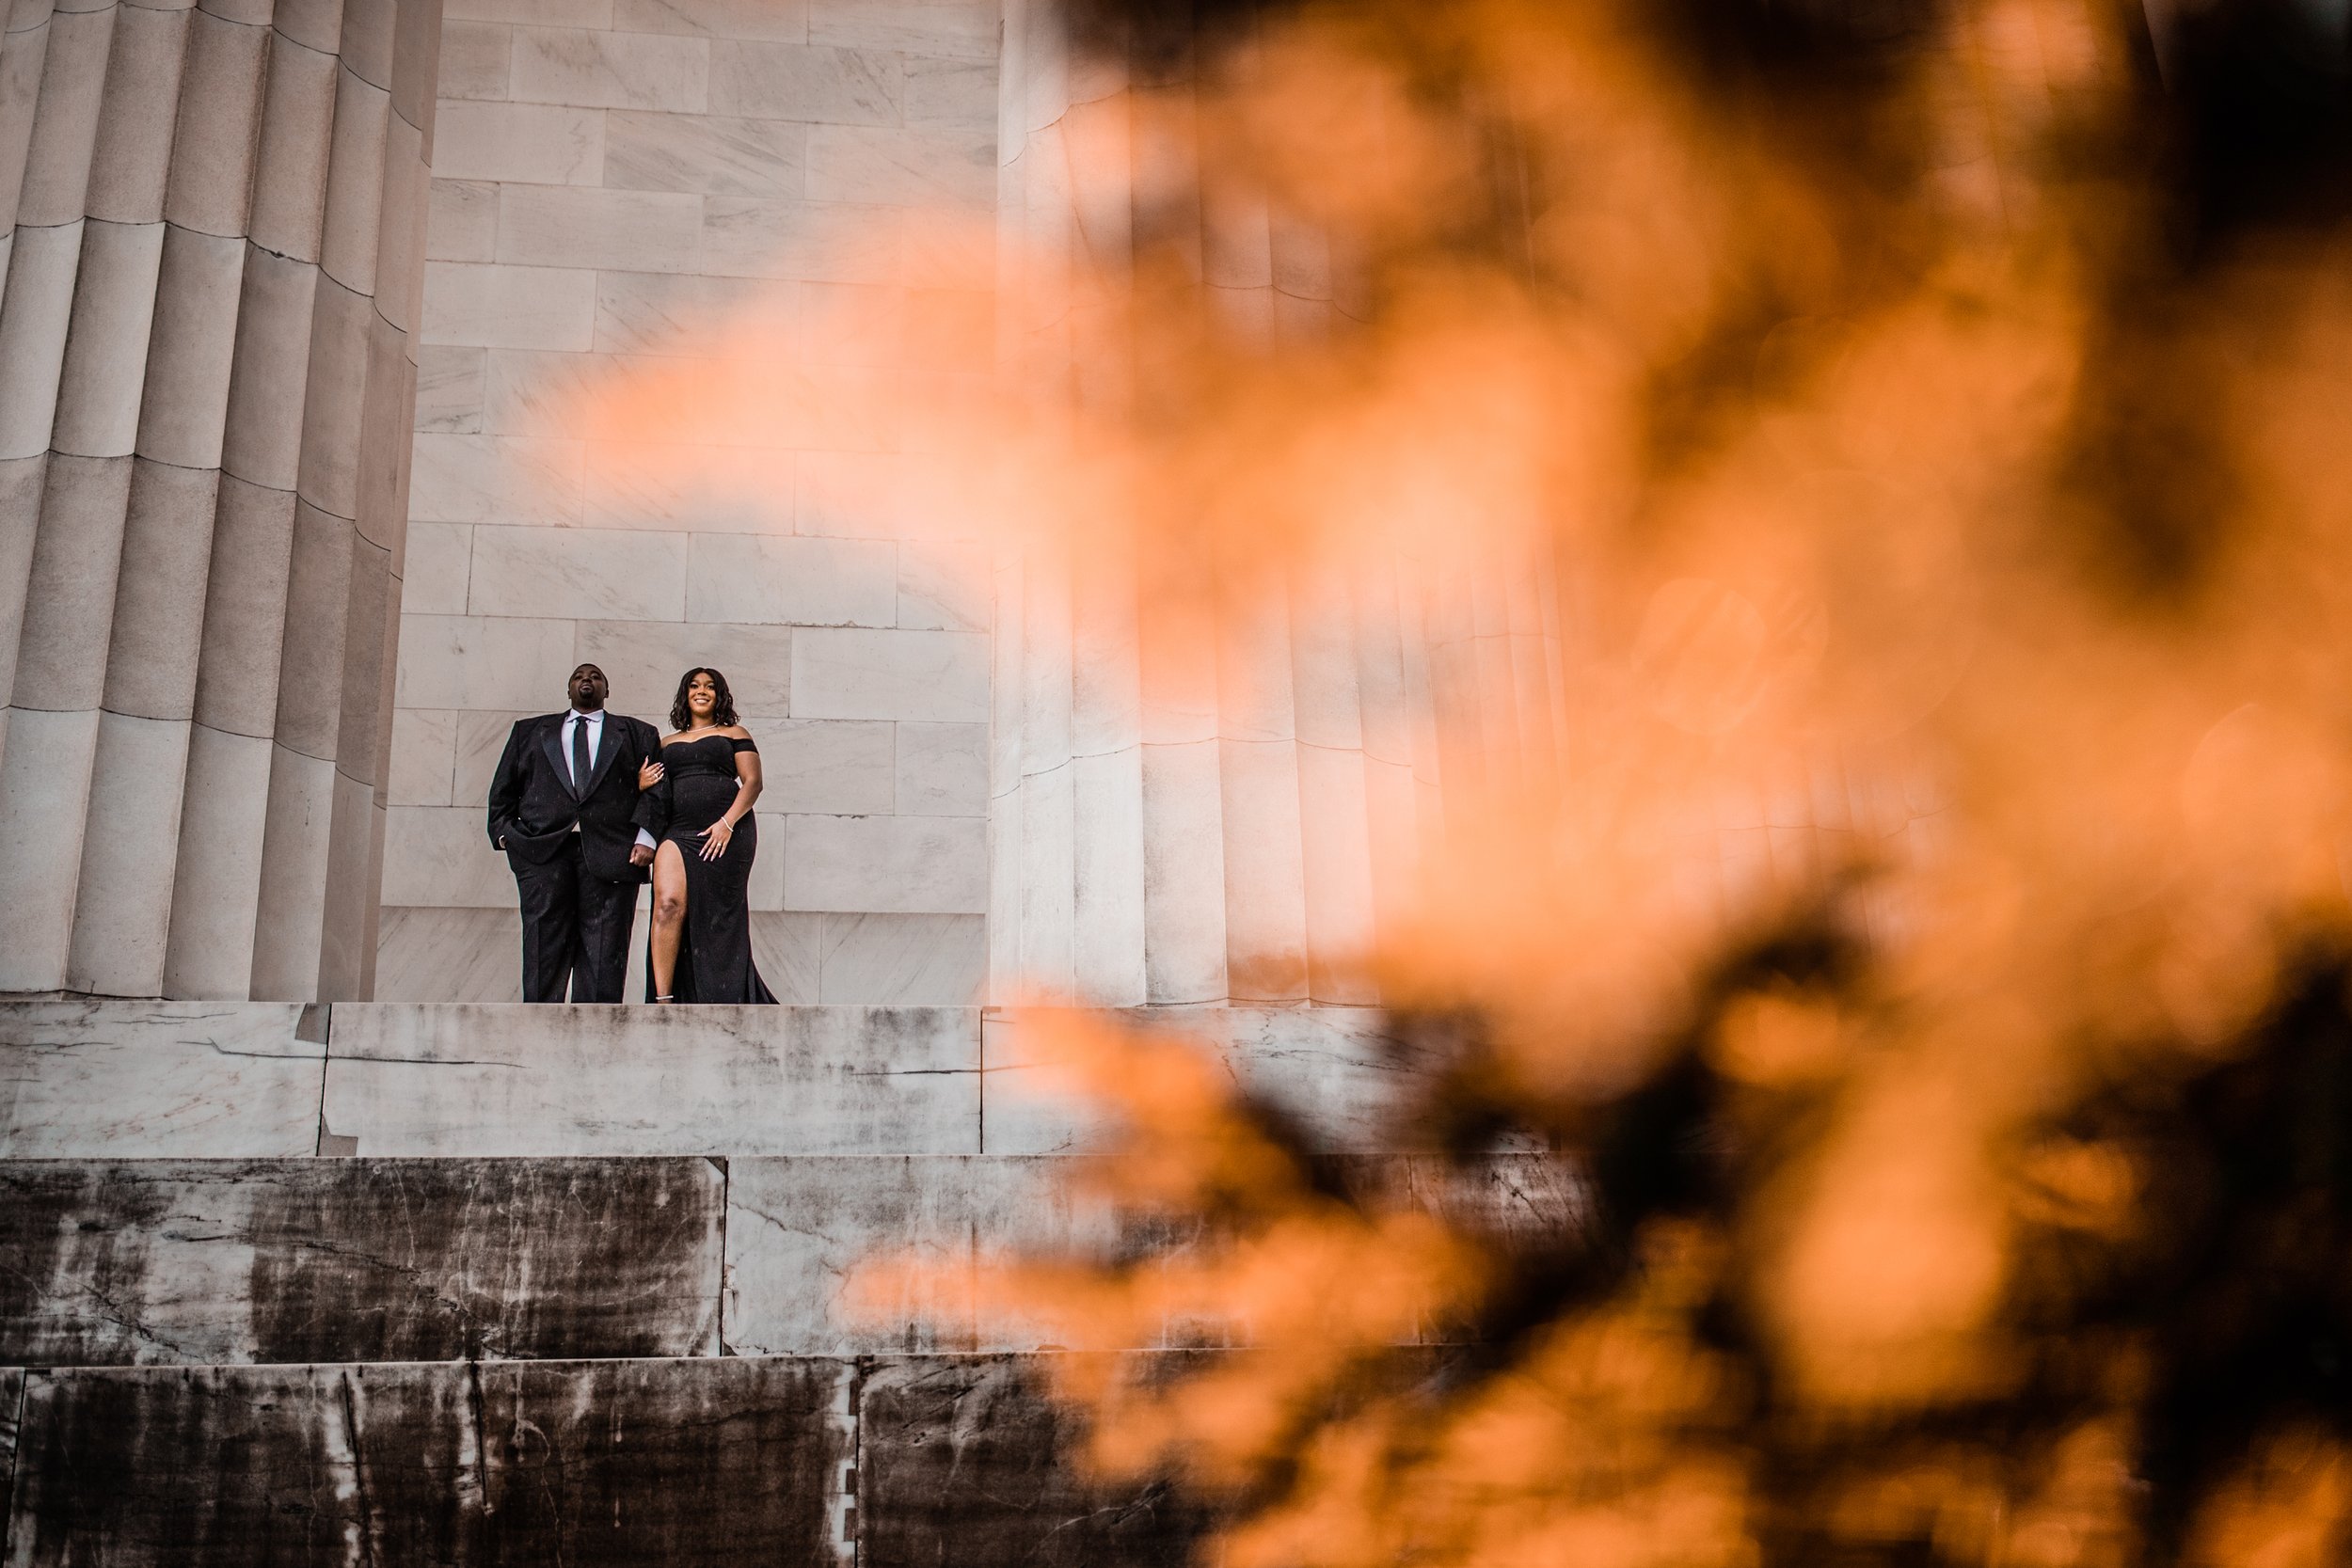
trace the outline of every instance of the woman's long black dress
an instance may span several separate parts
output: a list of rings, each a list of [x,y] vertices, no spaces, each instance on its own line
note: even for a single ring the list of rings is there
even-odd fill
[[[665,776],[644,798],[648,829],[681,850],[687,879],[687,910],[673,979],[672,995],[676,1003],[777,1003],[755,966],[750,940],[748,880],[758,845],[755,817],[747,813],[736,823],[727,850],[716,860],[703,860],[701,833],[731,808],[739,787],[734,753],[757,751],[751,739],[713,736],[691,741],[671,741],[661,749]],[[647,1001],[656,999],[648,937]]]

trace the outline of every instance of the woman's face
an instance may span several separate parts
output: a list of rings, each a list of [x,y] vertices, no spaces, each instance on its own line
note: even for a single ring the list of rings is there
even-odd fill
[[[687,703],[690,713],[699,720],[710,718],[717,702],[717,688],[708,673],[699,673],[693,676],[688,689]]]

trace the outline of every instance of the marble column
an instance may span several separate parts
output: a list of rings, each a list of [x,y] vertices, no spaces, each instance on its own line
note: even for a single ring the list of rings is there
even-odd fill
[[[1540,782],[1555,768],[1565,703],[1555,586],[1548,558],[1424,564],[1391,559],[1358,562],[1348,576],[1222,585],[1192,598],[1140,597],[1114,518],[1090,519],[1068,550],[1009,550],[998,562],[992,809],[991,993],[1003,1001],[1036,984],[1108,1005],[1376,1002],[1356,960],[1408,903],[1420,858],[1443,835],[1446,779]],[[1033,408],[1118,416],[1139,372],[1101,299],[1127,297],[1139,245],[1184,261],[1182,295],[1151,308],[1199,312],[1212,328],[1272,353],[1310,349],[1365,315],[1323,230],[1200,162],[1189,125],[1194,61],[1154,50],[1149,64],[1073,53],[1062,15],[1049,0],[1008,0],[1000,73],[1000,368]]]
[[[350,998],[369,990],[407,460],[431,116],[440,21],[438,0],[204,0],[198,6],[19,0],[0,51],[0,214],[13,219],[0,313],[0,990],[181,997]]]

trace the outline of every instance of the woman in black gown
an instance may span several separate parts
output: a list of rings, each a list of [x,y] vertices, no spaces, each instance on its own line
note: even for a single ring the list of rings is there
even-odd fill
[[[696,668],[683,677],[670,716],[677,731],[662,742],[660,778],[641,797],[640,820],[659,841],[653,870],[653,920],[649,943],[648,1001],[685,1003],[776,1003],[754,964],[750,937],[747,883],[758,843],[753,806],[763,789],[757,749],[736,717],[725,678],[715,669]]]

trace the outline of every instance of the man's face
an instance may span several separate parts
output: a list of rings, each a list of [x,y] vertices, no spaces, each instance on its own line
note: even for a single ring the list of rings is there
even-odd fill
[[[593,664],[583,664],[574,671],[567,686],[572,707],[583,712],[595,712],[602,707],[609,693],[609,686],[603,672]]]

